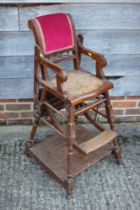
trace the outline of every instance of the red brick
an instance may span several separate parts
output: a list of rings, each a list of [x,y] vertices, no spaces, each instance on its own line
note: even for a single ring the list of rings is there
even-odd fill
[[[140,108],[136,109],[126,109],[125,115],[140,115]]]
[[[32,125],[32,120],[30,119],[18,119],[16,120],[8,120],[7,124],[10,125]]]
[[[120,100],[125,99],[125,96],[112,96],[111,95],[110,100]]]
[[[104,109],[105,107],[105,103],[103,103],[100,105],[100,109]]]
[[[33,102],[33,99],[31,98],[29,99],[18,99],[18,102]]]
[[[33,99],[4,99],[0,100],[0,125],[7,125],[5,124],[14,125],[20,125],[18,124],[26,125],[30,125],[32,124],[33,114],[32,110],[33,104]],[[112,102],[115,120],[115,122],[119,123],[124,122],[140,122],[140,112],[140,96],[126,96],[128,97],[120,96],[114,96],[116,97],[111,97],[111,102]],[[106,122],[104,118],[100,117],[100,121]],[[103,106],[102,106],[100,111],[105,112]],[[7,109],[7,111],[4,111],[5,105]]]
[[[14,118],[18,118],[18,113],[10,112],[0,112],[0,119],[5,119]]]
[[[0,103],[16,103],[18,101],[15,99],[0,99]]]
[[[115,115],[123,115],[124,109],[113,109],[114,116]],[[101,108],[103,109],[100,109],[100,112],[104,113],[102,114],[106,114],[106,113],[105,109]]]
[[[32,118],[33,116],[33,112],[21,112],[21,118]]]
[[[127,123],[132,122],[140,122],[140,116],[123,116],[121,117],[115,117],[115,121],[116,123],[129,122]]]
[[[140,100],[140,96],[127,96],[126,99],[133,100]]]
[[[114,115],[123,115],[124,111],[123,109],[115,109],[117,110],[113,110]]]
[[[31,110],[31,104],[8,104],[7,106],[6,104],[6,109],[11,111],[14,110]]]
[[[4,110],[4,106],[2,105],[0,105],[0,111],[3,111]]]
[[[113,109],[114,116],[115,115],[123,115],[124,109]],[[106,114],[105,110],[103,109],[101,109],[100,112],[103,112],[101,113]]]
[[[7,124],[6,120],[0,120],[0,125],[6,125]]]
[[[136,101],[115,101],[112,103],[113,107],[121,108],[134,107],[136,106]]]

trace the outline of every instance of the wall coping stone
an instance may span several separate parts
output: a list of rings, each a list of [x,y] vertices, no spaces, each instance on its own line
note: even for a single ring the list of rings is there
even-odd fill
[[[31,0],[0,0],[0,4],[31,4],[46,3],[46,4],[51,3],[140,3],[140,0],[35,0],[37,1]]]

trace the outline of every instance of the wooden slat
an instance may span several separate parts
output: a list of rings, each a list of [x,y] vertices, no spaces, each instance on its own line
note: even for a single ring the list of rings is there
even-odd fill
[[[139,3],[139,0],[48,0],[50,1],[42,0],[35,0],[37,1],[29,0],[1,0],[0,3],[17,4],[18,2],[18,4],[33,3],[31,4],[42,3],[86,3],[90,2],[94,3],[98,2],[99,3]]]
[[[91,103],[85,107],[83,107],[79,110],[75,112],[75,116],[77,116],[83,113],[88,110],[92,109],[97,106],[101,104],[107,100],[105,99],[101,99],[103,100],[100,100],[94,103]]]
[[[33,80],[31,79],[0,79],[0,99],[11,99],[28,98],[33,98]]]
[[[0,78],[33,78],[33,56],[7,56],[2,57],[4,56],[0,57]],[[117,55],[111,54],[113,55],[105,55],[106,59],[107,59],[108,63],[107,67],[104,68],[104,71],[105,75],[110,76],[136,76],[140,77],[140,55]],[[83,56],[81,66],[85,69],[92,73],[95,73],[95,63],[89,57]],[[65,70],[74,68],[73,67],[73,65],[71,61],[67,61],[69,62],[65,62],[61,65]]]
[[[110,94],[113,96],[118,96],[116,95],[125,96],[139,96],[140,94],[140,76],[133,76],[129,77],[124,77],[117,80],[112,80],[113,84],[114,84],[114,88],[110,90]]]
[[[95,137],[78,145],[79,144],[75,144],[75,147],[79,148],[77,149],[80,150],[85,154],[88,154],[104,146],[109,143],[114,139],[117,137],[117,133],[113,131],[108,131],[106,130],[102,132],[102,133]]]
[[[20,10],[20,24],[21,30],[29,30],[27,24],[28,20],[35,17],[36,16],[38,16],[51,13],[62,12],[70,13],[72,15],[77,29],[140,29],[140,4],[114,4],[108,4],[90,3],[87,2],[83,7],[83,4],[74,4],[46,5],[39,6],[21,7]]]
[[[125,77],[114,80],[112,80],[114,84],[114,89],[111,90],[111,95],[139,95],[140,85],[140,41],[140,1],[114,0],[92,0],[93,4],[88,1],[84,4],[80,3],[76,4],[76,0],[73,0],[74,4],[65,4],[34,6],[27,6],[19,7],[19,15],[18,12],[18,7],[2,6],[0,8],[0,52],[0,84],[1,90],[0,97],[2,98],[33,97],[33,50],[34,40],[31,32],[23,31],[24,30],[28,30],[27,24],[27,20],[35,16],[55,12],[70,12],[72,15],[76,24],[76,28],[82,33],[85,34],[85,46],[104,54],[108,61],[108,65],[105,69],[105,74],[108,76],[123,76]],[[83,58],[83,66],[91,72],[94,72],[94,63],[90,62],[90,60]],[[0,3],[5,2],[14,2],[14,0],[9,1],[7,0],[1,0]],[[21,2],[31,2],[31,0],[24,0]],[[131,4],[120,4],[123,2],[128,2]],[[65,62],[64,69],[68,66]],[[17,0],[18,4],[21,0]],[[132,4],[137,2],[139,4]],[[19,90],[16,89],[18,85]],[[106,4],[105,2],[111,2]],[[19,25],[21,31],[19,31]],[[8,78],[13,78],[12,80]],[[103,3],[98,4],[99,2]]]
[[[5,57],[0,57],[0,78],[29,78],[33,78],[33,56],[9,56]]]
[[[34,42],[33,37],[31,33],[32,32],[0,32],[0,56],[12,56],[29,55],[33,55],[33,51],[34,47],[33,48]]]
[[[107,65],[104,69],[104,71],[105,75],[110,76],[140,76],[140,57],[139,53],[138,55],[124,54],[120,55],[112,54],[110,55],[106,54],[104,55],[107,60]],[[95,73],[95,62],[93,62],[91,58],[84,56],[83,55],[81,66],[85,69],[86,69],[91,72]],[[67,65],[68,67],[68,64]]]
[[[140,54],[140,38],[139,40],[140,34],[140,30],[88,30],[84,30],[82,31],[78,31],[81,32],[85,37],[85,46],[96,51],[100,52],[104,54]],[[31,32],[0,32],[0,56],[9,56],[14,55],[12,56],[21,55],[33,55],[34,41]]]
[[[53,126],[55,125],[53,125],[46,120],[44,119],[46,118],[42,118],[42,121],[50,128],[55,132],[61,136],[61,137],[66,138],[66,136],[60,131],[56,128]]]
[[[59,115],[64,119],[66,119],[66,118],[65,114],[60,111],[50,104],[45,101],[42,103],[44,104],[52,110]]]
[[[140,54],[140,49],[138,45],[140,44],[140,38],[139,40],[140,34],[140,30],[86,30],[82,31],[82,30],[78,32],[80,32],[84,35],[85,39],[85,46],[92,49],[96,51],[102,52],[104,54]]]
[[[120,55],[119,54],[117,55],[111,54],[113,55],[105,55],[108,64],[104,71],[106,75],[111,75],[128,76],[140,76],[140,56],[139,54],[135,55],[130,54]]]
[[[19,79],[0,79],[0,99],[5,99],[10,98],[8,99],[23,98],[32,98],[33,96],[33,79],[28,78],[28,79],[21,78]],[[114,84],[114,88],[110,90],[110,95],[113,96],[139,96],[140,94],[140,76],[133,76],[131,77],[126,77],[115,80],[112,80],[113,84]]]
[[[14,7],[15,8],[11,7],[0,7],[0,31],[12,31],[16,30],[15,31],[19,30],[18,15],[18,8]]]

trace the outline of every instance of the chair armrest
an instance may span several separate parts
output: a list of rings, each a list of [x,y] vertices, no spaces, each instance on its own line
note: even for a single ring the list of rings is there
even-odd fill
[[[98,62],[102,68],[106,66],[107,64],[107,62],[103,55],[91,50],[86,48],[82,46],[79,46],[80,53],[81,53],[90,57],[95,60],[96,60],[97,64]]]
[[[83,45],[83,37],[80,33],[78,36],[78,50],[79,54],[83,54],[90,57],[94,60],[96,61],[96,75],[101,78],[104,79],[104,77],[102,69],[103,68],[107,65],[107,61],[104,56],[105,55],[103,55],[99,53],[86,48]]]
[[[58,65],[50,61],[46,58],[40,56],[40,64],[44,65],[54,71],[56,75],[57,86],[57,90],[60,92],[62,92],[61,83],[65,82],[67,79],[67,75],[65,71]]]
[[[52,62],[45,58],[41,58],[40,56],[40,63],[47,66],[48,67],[56,73],[56,77],[57,76],[60,78],[61,82],[65,82],[67,79],[67,75],[65,71],[58,65]]]

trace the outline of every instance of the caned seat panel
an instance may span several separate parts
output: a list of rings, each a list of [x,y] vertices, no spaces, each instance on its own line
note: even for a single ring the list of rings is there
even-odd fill
[[[91,92],[95,92],[102,88],[104,88],[107,84],[109,89],[112,88],[112,83],[105,81],[102,80],[98,78],[92,74],[88,72],[81,70],[75,70],[73,69],[67,73],[67,81],[63,83],[63,84],[62,88],[65,95],[72,96],[83,95]],[[56,80],[57,79],[53,78],[47,81],[46,80],[46,84],[54,89],[56,89]],[[109,84],[111,85],[108,85]]]

